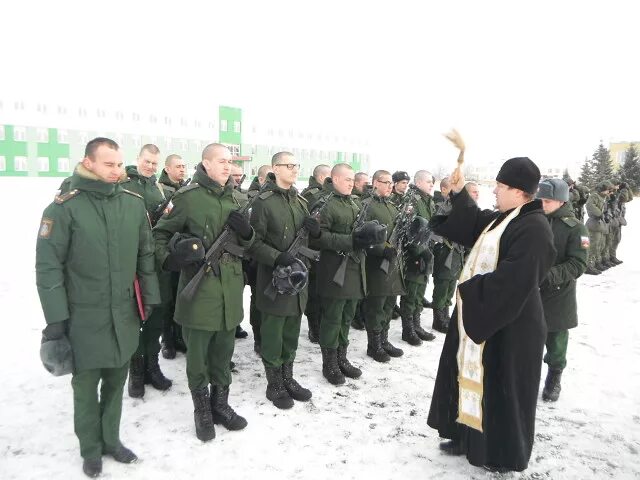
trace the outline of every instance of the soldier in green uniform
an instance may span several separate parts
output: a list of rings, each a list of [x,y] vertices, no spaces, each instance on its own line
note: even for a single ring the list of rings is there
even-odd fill
[[[322,372],[324,377],[332,384],[336,385],[345,383],[345,376],[356,379],[362,375],[361,370],[353,366],[347,358],[350,325],[354,317],[360,299],[364,297],[366,287],[365,274],[365,258],[364,249],[375,243],[376,238],[370,230],[365,228],[354,231],[354,225],[361,208],[358,204],[357,197],[351,195],[354,179],[353,169],[348,164],[340,163],[334,166],[331,172],[331,181],[327,187],[332,194],[320,214],[321,236],[310,245],[321,250],[321,256],[317,266],[317,283],[322,286],[319,295],[322,306],[322,315],[320,325],[320,343],[323,360]]]
[[[567,184],[569,188],[569,201],[574,211],[576,218],[582,222],[584,218],[584,208],[583,208],[587,201],[589,196],[589,191],[587,187],[576,183],[568,174],[563,175],[563,179]]]
[[[402,339],[411,345],[418,346],[424,341],[431,341],[436,337],[422,328],[420,324],[420,317],[423,307],[423,301],[429,277],[433,268],[433,255],[426,244],[418,246],[410,245],[405,253],[405,293],[400,300],[400,308],[402,323]],[[419,170],[414,176],[414,183],[412,187],[413,207],[416,215],[429,221],[435,212],[435,203],[431,194],[433,187],[433,177],[431,173],[425,170]]]
[[[312,265],[309,270],[308,299],[305,310],[305,314],[308,324],[308,338],[313,343],[318,343],[321,313],[321,307],[318,300],[316,282],[315,267]],[[323,187],[326,179],[329,178],[331,167],[324,164],[320,164],[315,167],[312,175],[309,179],[308,185],[301,193],[307,202],[308,207],[312,207],[314,203],[318,200],[323,193]]]
[[[602,249],[601,242],[602,244],[607,227],[603,217],[604,213],[605,201],[609,187],[608,182],[600,182],[596,188],[596,192],[591,194],[585,205],[586,210],[588,217],[586,224],[589,234],[590,247],[589,245],[588,265],[585,274],[598,275],[605,269],[602,263],[601,253]]]
[[[621,240],[622,226],[627,226],[626,215],[626,203],[633,200],[633,196],[625,181],[618,184],[617,204],[615,209],[616,211],[616,216],[619,227],[615,233],[612,243],[611,261],[616,264],[621,264],[623,261],[617,258],[617,249]]]
[[[159,272],[161,289],[162,303],[141,326],[139,346],[132,358],[130,364],[128,391],[129,396],[135,398],[143,398],[145,391],[145,384],[150,384],[155,388],[162,391],[167,390],[171,387],[172,382],[164,376],[159,366],[160,338],[171,301],[171,277],[169,272]],[[137,161],[137,166],[126,166],[126,173],[128,178],[123,184],[124,188],[140,195],[144,200],[146,209],[154,225],[155,220],[161,216],[162,207],[166,204],[164,191],[161,185],[157,182],[156,175],[160,154],[158,147],[152,144],[146,144],[141,148]]]
[[[612,206],[609,200],[612,194],[615,194],[614,184],[609,181],[605,181],[607,188],[607,193],[604,197],[603,202],[603,218],[605,225],[605,230],[603,233],[603,237],[601,241],[600,260],[601,272],[616,265],[610,261],[610,251],[612,232],[615,225],[614,219],[614,215],[612,210]]]
[[[229,406],[228,400],[231,377],[230,363],[234,348],[236,327],[243,319],[242,294],[244,283],[241,260],[225,251],[219,261],[219,276],[210,272],[206,274],[193,298],[188,302],[178,293],[174,320],[181,325],[187,347],[186,358],[186,371],[193,402],[196,434],[201,441],[207,441],[215,437],[214,423],[221,424],[231,431],[246,428],[247,422]],[[254,234],[247,218],[237,211],[242,200],[230,178],[231,152],[223,145],[214,143],[205,147],[191,184],[178,191],[173,197],[170,211],[162,217],[153,231],[156,242],[156,259],[165,271],[180,271],[178,292],[182,291],[200,267],[204,253],[215,241],[226,226],[235,232],[240,247],[250,247]]]
[[[293,154],[288,152],[277,152],[272,159],[273,172],[252,205],[251,222],[257,236],[249,252],[258,264],[256,288],[257,298],[256,302],[261,321],[261,354],[268,383],[265,396],[278,408],[287,409],[293,406],[293,400],[308,401],[312,395],[311,391],[301,386],[293,377],[293,364],[297,349],[301,317],[306,305],[307,295],[306,287],[294,295],[277,294],[273,300],[264,291],[272,283],[274,269],[278,267],[290,267],[298,261],[288,250],[295,239],[298,231],[304,226],[312,238],[320,236],[320,225],[308,212],[305,199],[299,195],[294,185],[300,167]]]
[[[363,302],[363,311],[368,340],[367,355],[379,362],[389,362],[390,356],[398,357],[403,355],[403,351],[390,343],[388,339],[389,327],[393,308],[396,302],[397,296],[404,294],[402,258],[398,258],[399,253],[395,247],[386,242],[384,244],[374,245],[367,250],[366,264],[367,296]],[[392,189],[391,173],[384,170],[377,170],[373,176],[373,188],[372,195],[363,201],[363,205],[369,203],[366,220],[376,220],[387,228],[388,239],[392,234],[398,214],[398,209],[390,200]],[[387,274],[382,270],[381,265],[384,259],[390,263]]]
[[[357,172],[354,177],[354,187],[353,185],[352,195],[356,197],[355,201],[360,207],[363,200],[369,196],[371,191],[371,186],[369,182],[369,175],[364,172]],[[351,325],[354,329],[361,330],[365,329],[364,317],[362,311],[362,300],[360,300],[357,305],[355,314],[352,321]]]
[[[136,455],[121,444],[119,434],[123,391],[130,359],[138,344],[139,320],[133,280],[137,277],[146,314],[161,300],[154,265],[151,231],[142,200],[138,195],[125,190],[119,182],[123,179],[122,155],[115,141],[105,138],[95,138],[87,144],[84,158],[70,179],[70,190],[45,209],[38,235],[36,251],[36,282],[47,326],[43,332],[43,341],[65,340],[70,343],[74,362],[72,382],[75,432],[79,440],[84,472],[90,477],[97,477],[102,471],[102,454],[111,455],[117,462],[130,463],[137,461]]]
[[[585,272],[587,264],[587,250],[589,246],[589,236],[586,228],[575,216],[573,206],[570,202],[569,188],[565,182],[559,179],[547,179],[540,183],[537,197],[541,199],[543,208],[553,232],[554,244],[557,253],[554,265],[549,271],[540,288],[546,322],[548,330],[546,342],[546,354],[543,361],[549,366],[542,395],[544,401],[556,401],[560,395],[562,370],[566,367],[566,355],[570,329],[577,326],[576,280]]]
[[[175,308],[175,299],[179,277],[179,272],[171,272],[170,275],[159,274],[159,280],[161,284],[161,293],[164,303],[160,308],[164,309],[163,316],[163,331],[162,335],[161,352],[164,359],[174,359],[176,356],[176,350],[186,352],[180,325],[176,324],[173,319]],[[175,192],[184,186],[188,183],[185,179],[186,173],[186,164],[180,155],[172,154],[165,159],[165,165],[159,178],[158,182],[164,194],[165,202],[170,201]]]
[[[392,178],[393,186],[392,193],[390,197],[390,201],[397,207],[399,207],[406,192],[408,188],[410,180],[410,177],[407,172],[403,171],[397,171],[393,173]]]

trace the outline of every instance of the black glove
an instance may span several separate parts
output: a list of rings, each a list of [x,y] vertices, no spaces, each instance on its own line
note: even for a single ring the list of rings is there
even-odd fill
[[[49,324],[43,329],[42,334],[42,342],[47,341],[56,340],[60,339],[66,335],[68,328],[68,320],[63,320],[65,321]]]
[[[303,224],[304,228],[308,231],[311,238],[316,238],[320,237],[320,225],[316,218],[309,216],[304,219]]]
[[[244,215],[237,211],[232,211],[229,215],[226,222],[231,229],[239,235],[242,239],[247,240],[251,239],[252,233],[252,228],[247,219]]]
[[[145,305],[143,310],[144,312],[144,316],[145,320],[148,320],[153,311],[155,307],[155,305]]]
[[[382,253],[382,257],[386,259],[390,262],[397,256],[397,252],[395,248],[391,247],[385,247]]]
[[[192,264],[203,260],[205,256],[204,246],[199,238],[184,234],[175,234],[169,242],[169,248],[170,254],[165,261],[163,265],[163,269],[171,271],[179,271]]]
[[[352,235],[354,248],[359,249],[365,248],[374,245],[379,244],[384,242],[386,238],[386,228],[384,228],[379,223],[370,221],[365,223],[354,231]]]
[[[276,259],[275,264],[275,266],[282,266],[284,267],[292,265],[295,261],[295,257],[288,252],[284,252],[280,253]]]

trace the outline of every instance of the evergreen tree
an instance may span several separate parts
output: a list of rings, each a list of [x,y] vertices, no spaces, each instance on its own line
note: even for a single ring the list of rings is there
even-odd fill
[[[593,188],[602,181],[611,180],[613,173],[613,169],[609,150],[604,147],[602,140],[594,153],[591,162],[591,166],[593,174],[592,178]]]
[[[581,172],[578,181],[581,184],[587,186],[590,190],[594,187],[594,183],[593,178],[594,178],[592,162],[588,157],[585,157],[585,160],[581,168]]]
[[[625,152],[625,156],[624,161],[620,169],[620,174],[621,180],[627,182],[635,194],[640,186],[640,156],[634,144],[632,143]]]

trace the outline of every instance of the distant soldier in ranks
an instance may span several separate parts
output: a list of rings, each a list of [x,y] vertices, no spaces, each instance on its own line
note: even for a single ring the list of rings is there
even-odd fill
[[[610,231],[608,247],[608,261],[615,266],[623,262],[617,258],[616,253],[621,237],[621,228],[625,220],[622,215],[622,209],[626,200],[626,193],[620,190],[620,181],[616,181],[612,183],[614,187],[607,201],[610,214],[610,224],[609,222]]]
[[[102,472],[102,455],[111,455],[117,462],[130,463],[137,461],[136,455],[121,444],[119,433],[123,391],[131,356],[138,346],[139,324],[140,320],[134,287],[134,278],[138,279],[145,315],[161,301],[154,265],[151,231],[144,205],[139,195],[125,190],[119,182],[123,181],[122,155],[116,142],[107,138],[95,138],[87,144],[84,158],[74,171],[68,192],[59,196],[44,211],[36,246],[36,282],[47,326],[43,331],[41,354],[44,363],[56,375],[72,373],[74,429],[79,441],[84,473],[90,477],[97,477]],[[71,348],[71,358],[59,355]]]
[[[398,258],[399,252],[391,244],[386,243],[370,247],[367,251],[366,264],[367,297],[363,300],[363,311],[365,319],[368,340],[367,355],[379,362],[389,362],[390,356],[398,357],[403,355],[403,351],[389,343],[388,334],[392,311],[398,295],[404,295],[403,272],[402,258]],[[383,170],[377,170],[373,176],[373,188],[371,196],[364,200],[363,204],[370,202],[366,220],[376,220],[387,227],[387,239],[392,235],[399,209],[389,200],[392,190],[392,178],[390,172]],[[381,263],[385,259],[390,263],[388,274],[381,269]]]
[[[364,172],[357,172],[354,177],[354,186],[351,194],[358,198],[354,201],[361,207],[361,202],[371,194],[371,186],[369,183],[369,175]],[[355,314],[352,321],[351,326],[355,329],[360,330],[364,330],[365,328],[364,318],[362,310],[362,300],[360,300],[357,305]]]
[[[618,186],[619,187],[617,197],[617,205],[619,229],[617,230],[615,238],[614,238],[612,247],[613,253],[611,259],[617,264],[624,263],[619,259],[617,257],[617,249],[621,240],[622,226],[627,226],[626,215],[626,203],[627,203],[633,200],[633,195],[626,182],[620,182]]]
[[[156,309],[145,322],[141,324],[141,331],[138,349],[132,357],[130,365],[128,388],[129,397],[142,398],[145,393],[145,384],[150,384],[155,388],[162,391],[167,390],[172,386],[172,381],[166,378],[160,368],[158,356],[161,348],[159,340],[163,330],[168,307],[171,301],[170,288],[170,274],[166,272],[159,272],[160,279],[162,300],[162,307]],[[163,188],[157,181],[156,176],[160,155],[158,147],[152,144],[146,144],[141,148],[137,161],[137,166],[126,166],[127,181],[123,183],[123,187],[142,196],[153,226],[161,214],[166,200]]]
[[[397,171],[393,173],[392,178],[393,186],[392,193],[390,197],[390,201],[398,208],[401,203],[403,198],[408,188],[410,177],[407,172],[403,171]]]
[[[246,203],[248,200],[248,196],[246,191],[242,189],[242,184],[244,181],[245,175],[242,167],[232,162],[230,176],[234,183],[234,187],[237,192],[241,195],[242,203]],[[236,327],[235,336],[236,339],[243,339],[248,337],[248,333],[244,330],[240,324]],[[245,263],[243,260],[243,269]]]
[[[313,343],[318,343],[319,339],[319,324],[321,316],[321,306],[318,301],[316,282],[315,267],[313,264],[309,270],[308,300],[305,311],[308,324],[308,338]],[[309,179],[308,185],[301,193],[307,202],[307,205],[310,209],[323,193],[323,186],[326,179],[330,177],[331,167],[324,164],[320,164],[315,167],[312,175]]]
[[[587,250],[589,246],[589,239],[586,227],[576,218],[573,206],[570,202],[570,195],[568,185],[560,179],[548,179],[540,182],[537,196],[542,202],[542,206],[553,232],[554,246],[557,252],[554,265],[549,271],[540,288],[546,322],[548,330],[546,341],[546,354],[543,361],[549,366],[542,395],[544,401],[557,401],[561,390],[561,376],[567,362],[566,357],[569,334],[568,330],[577,326],[576,280],[585,272],[587,264]]]
[[[563,179],[567,184],[569,188],[570,202],[574,211],[576,218],[582,222],[584,218],[584,207],[589,197],[589,192],[588,188],[582,185],[578,185],[569,175],[564,175]]]
[[[260,354],[261,337],[260,334],[260,313],[256,306],[256,298],[257,262],[252,258],[243,259],[243,267],[247,277],[247,281],[251,291],[250,306],[250,324],[252,328],[254,339],[254,352]],[[258,170],[257,174],[252,181],[249,187],[247,194],[250,199],[259,194],[260,190],[267,180],[267,175],[273,171],[271,165],[262,165]]]
[[[175,298],[178,286],[179,276],[178,272],[164,273],[166,274],[159,273],[159,278],[161,289],[161,294],[164,304],[158,308],[165,309],[163,317],[163,331],[162,335],[161,352],[164,359],[174,359],[176,356],[176,351],[186,352],[186,348],[182,336],[181,327],[174,321],[173,317],[175,309]],[[164,193],[165,201],[170,200],[177,190],[178,190],[188,183],[185,179],[186,173],[186,164],[180,155],[172,154],[165,159],[165,166],[163,169],[158,182]]]
[[[225,251],[219,263],[220,275],[206,274],[193,298],[188,302],[178,294],[174,319],[181,325],[187,346],[186,359],[187,378],[194,406],[194,420],[197,438],[204,442],[215,438],[214,424],[221,424],[229,430],[240,430],[246,427],[247,421],[237,414],[228,403],[229,387],[232,381],[230,363],[234,348],[234,336],[236,327],[243,319],[242,296],[244,281],[240,259]],[[234,181],[230,179],[231,153],[225,145],[214,143],[205,147],[191,184],[177,192],[173,197],[171,210],[160,219],[153,232],[156,242],[156,255],[158,262],[165,271],[180,272],[179,293],[183,290],[201,266],[206,252],[227,225],[234,232],[240,246],[249,247],[254,239],[254,233],[246,217],[236,211],[245,199],[234,188]]]
[[[402,323],[402,339],[411,345],[416,346],[421,345],[423,340],[428,341],[435,339],[434,335],[424,330],[420,324],[420,317],[423,307],[423,300],[429,277],[433,268],[433,255],[426,244],[420,246],[410,245],[405,253],[405,268],[404,277],[406,293],[400,298],[400,308]],[[413,208],[416,215],[429,221],[435,212],[435,203],[431,194],[433,187],[433,177],[431,173],[425,170],[419,170],[414,176],[414,183],[417,195]]]
[[[607,193],[604,198],[603,217],[606,227],[605,231],[603,233],[603,238],[601,241],[600,260],[601,260],[600,264],[603,268],[599,269],[603,271],[617,265],[610,261],[610,253],[611,239],[614,226],[617,223],[614,219],[614,214],[611,203],[609,201],[612,194],[615,194],[615,189],[613,183],[607,180],[606,182],[608,188]]]
[[[585,273],[591,275],[599,275],[605,268],[602,264],[602,260],[601,256],[602,248],[601,244],[604,239],[603,236],[607,229],[607,226],[604,220],[605,205],[609,187],[608,182],[600,182],[596,187],[596,192],[590,194],[585,206],[588,217],[586,224],[589,233],[590,247],[589,245],[588,265]]]
[[[299,230],[304,226],[312,239],[320,236],[320,226],[317,220],[309,215],[305,199],[299,195],[294,186],[300,166],[291,152],[278,152],[272,158],[273,173],[268,178],[265,186],[252,205],[251,222],[256,234],[256,239],[249,252],[258,263],[256,290],[257,296],[256,304],[260,312],[261,328],[261,354],[267,379],[266,397],[279,409],[289,409],[294,405],[293,400],[308,401],[312,395],[311,391],[301,386],[293,377],[293,365],[297,349],[301,318],[307,299],[307,287],[292,295],[277,294],[273,301],[264,292],[272,284],[274,269],[278,267],[295,267],[298,261],[288,250],[295,239]]]
[[[434,282],[433,295],[433,329],[445,334],[448,330],[450,318],[449,308],[452,304],[452,299],[455,293],[457,280],[460,275],[464,262],[464,247],[443,237],[434,235],[434,261],[433,278]],[[449,199],[450,185],[449,177],[444,177],[439,185],[443,195],[442,201],[437,204],[436,215],[448,215],[451,209],[451,203]]]

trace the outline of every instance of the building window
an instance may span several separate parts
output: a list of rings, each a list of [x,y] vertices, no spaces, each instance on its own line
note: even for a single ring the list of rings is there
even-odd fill
[[[57,163],[57,168],[58,172],[68,172],[70,171],[69,164],[69,159],[67,158],[58,158]]]
[[[59,115],[66,115],[67,111],[66,107],[60,106],[58,106],[57,110]]]
[[[240,133],[241,131],[241,125],[240,121],[234,121],[233,127],[234,133]]]
[[[170,127],[171,123],[172,123],[170,118],[166,116],[165,115],[164,122],[165,120],[165,125],[169,125]]]
[[[142,144],[141,141],[141,137],[137,135],[132,135],[131,137],[133,146],[137,148],[140,148]]]
[[[4,156],[0,156],[0,171],[6,171],[6,159]]]
[[[183,116],[180,121],[181,126],[183,127],[187,127],[188,123],[186,119]]]
[[[150,123],[154,124],[157,123],[157,117],[154,115],[150,115]]]
[[[45,104],[38,104],[37,107],[37,111],[40,113],[45,113],[47,112],[47,108]]]
[[[80,132],[79,135],[79,141],[81,145],[86,145],[88,142],[88,134],[85,132]]]
[[[235,156],[239,156],[240,154],[240,150],[239,145],[226,145],[229,149],[232,155]]]
[[[26,137],[26,128],[24,127],[15,127],[14,130],[14,140],[17,141],[25,141]]]
[[[201,128],[201,122],[199,120],[195,120],[194,123],[195,127],[197,128]]]
[[[227,132],[227,128],[228,128],[227,124],[227,120],[220,120],[220,131],[225,132]]]
[[[17,110],[24,110],[24,102],[20,101],[16,101],[15,103],[14,101],[14,109]]]
[[[58,130],[57,138],[59,143],[68,143],[68,132],[65,130]]]
[[[37,130],[37,134],[38,142],[43,143],[48,143],[49,141],[49,134],[48,129],[40,128],[38,129]]]
[[[14,160],[14,163],[15,171],[27,171],[28,167],[27,158],[23,156],[16,156]]]
[[[165,140],[166,147],[169,151],[172,148],[173,140],[171,137],[166,137]]]
[[[116,119],[119,120],[124,120],[124,116],[123,112],[119,111],[117,112],[116,113]]]
[[[133,113],[132,115],[133,121],[137,121],[136,122],[140,121],[140,115],[137,113]]]
[[[49,158],[47,157],[38,157],[38,170],[41,172],[48,172],[50,168],[49,167]]]
[[[212,130],[216,129],[215,128],[215,126],[214,122],[209,122],[208,124],[208,128]]]
[[[180,142],[180,147],[183,152],[186,152],[188,147],[187,146],[187,140],[185,139],[181,139]]]
[[[269,128],[267,131],[268,136],[270,136],[270,137],[274,135],[274,131],[273,128]]]

